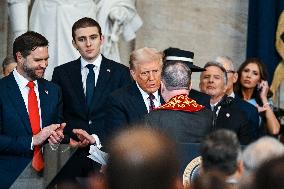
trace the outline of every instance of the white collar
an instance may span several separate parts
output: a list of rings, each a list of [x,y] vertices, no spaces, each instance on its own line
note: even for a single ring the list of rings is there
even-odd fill
[[[80,58],[81,60],[81,69],[85,68],[86,66],[86,65],[90,64],[94,64],[96,68],[100,68],[101,63],[102,59],[102,55],[100,53],[97,58],[92,62],[91,63],[87,61],[82,57]]]
[[[138,83],[136,81],[136,84],[139,90],[143,97],[143,99],[148,99],[149,95],[149,94],[145,92],[145,91],[141,89]],[[157,90],[156,92],[152,93],[155,97],[156,100],[159,100],[159,94]]]
[[[26,87],[29,81],[30,80],[28,80],[24,77],[15,69],[14,68],[13,73],[14,77],[20,89],[21,90]],[[35,83],[35,87],[38,87],[38,83],[36,79],[35,81],[32,81]]]
[[[227,96],[230,97],[235,98],[235,93],[233,92],[229,95]]]

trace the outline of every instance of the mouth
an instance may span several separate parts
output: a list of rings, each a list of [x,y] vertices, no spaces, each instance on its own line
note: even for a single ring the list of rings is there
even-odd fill
[[[90,50],[86,50],[86,53],[89,54],[93,52],[93,50],[91,48]]]
[[[212,90],[210,89],[215,89],[215,87],[211,86],[207,86],[207,89]]]
[[[249,84],[252,82],[249,80],[244,80],[244,83]]]

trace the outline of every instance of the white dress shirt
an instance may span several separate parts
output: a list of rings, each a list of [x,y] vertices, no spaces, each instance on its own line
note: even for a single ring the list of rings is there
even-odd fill
[[[142,90],[136,81],[136,84],[139,90],[142,95],[145,105],[147,108],[148,114],[150,110],[149,111],[150,103],[149,94]],[[153,94],[155,97],[155,99],[153,99],[153,103],[154,101],[155,108],[160,106],[161,105],[160,100],[160,96],[158,92],[158,91],[154,92]]]
[[[81,70],[82,80],[84,92],[85,96],[86,94],[86,82],[87,76],[89,72],[89,70],[86,66],[89,64],[92,64],[96,66],[93,68],[95,75],[95,86],[96,84],[98,79],[102,57],[100,53],[97,58],[91,63],[87,62],[86,60],[81,57]]]

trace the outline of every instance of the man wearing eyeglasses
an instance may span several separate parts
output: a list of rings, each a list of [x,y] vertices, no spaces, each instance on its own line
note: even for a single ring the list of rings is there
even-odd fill
[[[234,93],[233,88],[234,83],[236,83],[238,78],[238,74],[235,70],[235,68],[233,62],[231,58],[226,56],[220,56],[216,58],[216,61],[220,63],[225,69],[226,70],[228,79],[227,86],[226,94],[230,97],[234,98],[233,103],[234,101],[234,105],[241,109],[244,112],[248,119],[252,134],[252,135],[255,139],[258,138],[258,134],[259,135],[257,131],[259,123],[259,118],[258,113],[256,108],[249,103],[243,100],[238,96]]]

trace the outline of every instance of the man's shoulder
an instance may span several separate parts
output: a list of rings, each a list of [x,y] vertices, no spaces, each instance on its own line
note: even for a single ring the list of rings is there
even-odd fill
[[[38,80],[39,84],[44,86],[45,88],[55,90],[60,90],[60,89],[59,85],[56,84],[43,78],[42,78]]]
[[[107,58],[103,56],[102,57],[102,63],[108,64],[107,65],[112,67],[116,69],[127,70],[128,70],[130,69],[126,66],[113,60]]]
[[[71,61],[55,67],[54,69],[57,70],[65,70],[69,68],[69,69],[75,65],[78,64],[80,64],[80,59],[76,59],[76,60]]]
[[[117,98],[118,97],[123,97],[127,98],[127,96],[131,94],[131,95],[135,94],[136,88],[135,90],[135,86],[137,88],[135,83],[133,81],[131,84],[124,86],[118,89],[113,92],[112,92],[110,96],[113,97]]]

